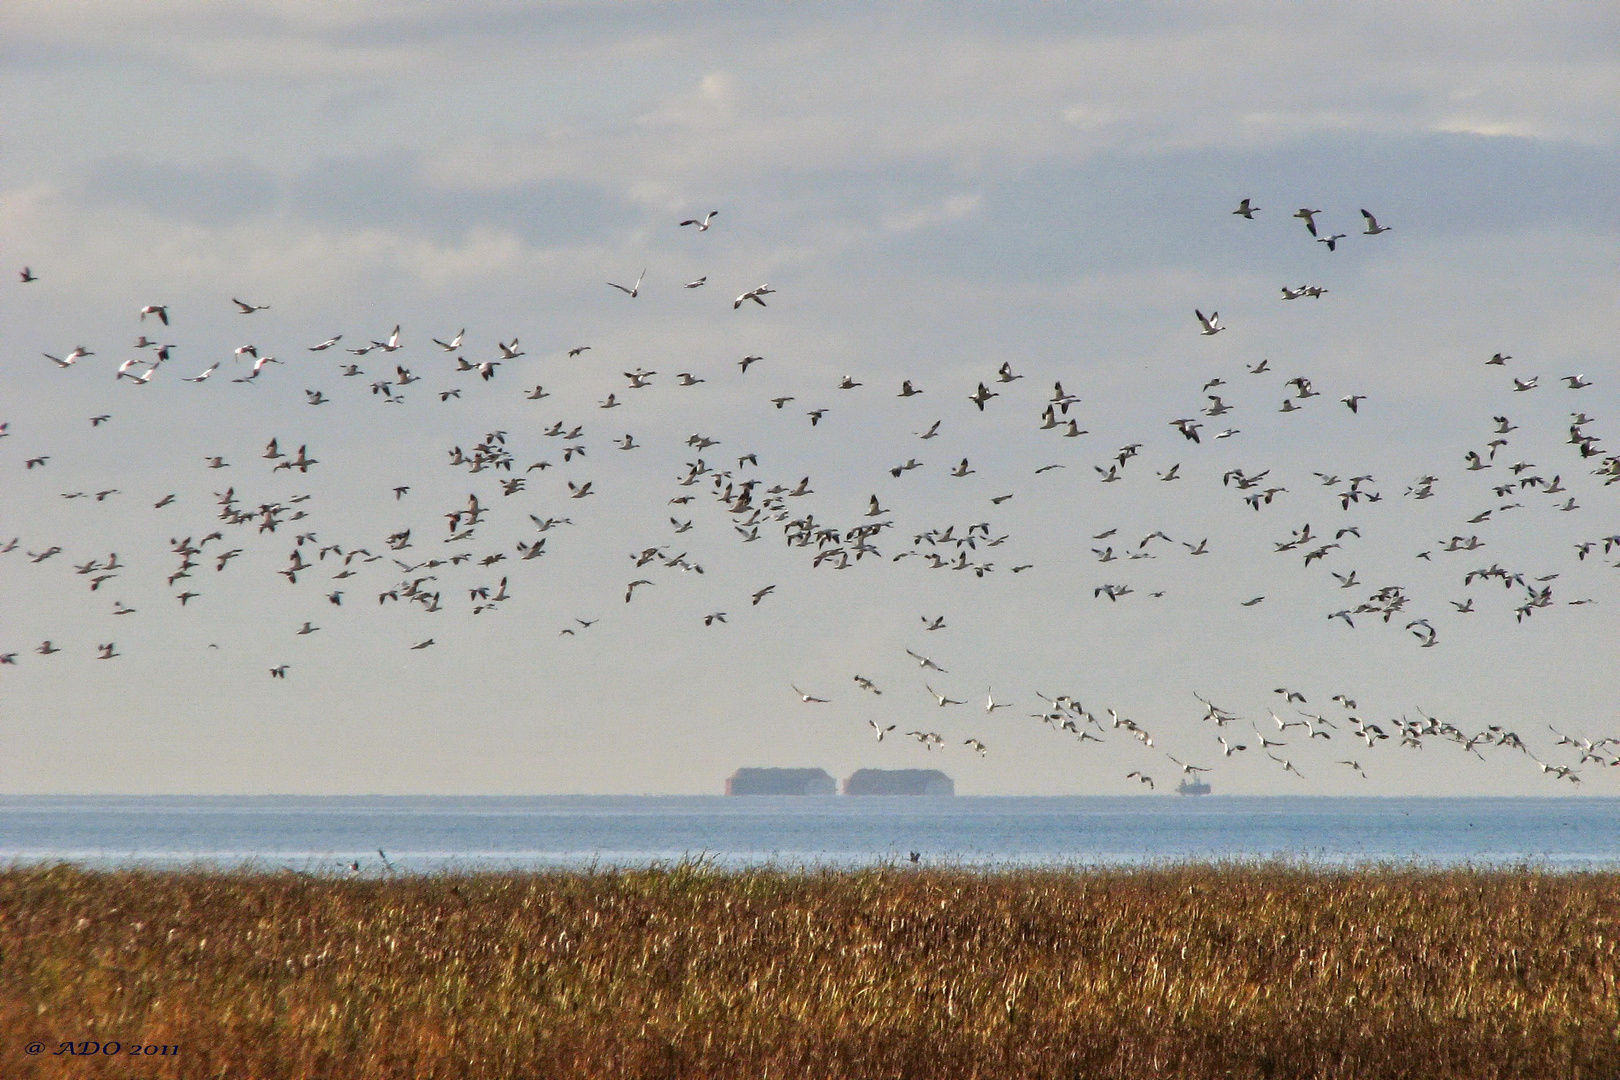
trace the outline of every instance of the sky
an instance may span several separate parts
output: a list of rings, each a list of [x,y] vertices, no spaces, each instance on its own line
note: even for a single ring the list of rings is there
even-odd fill
[[[1614,644],[1620,632],[1620,487],[1593,473],[1620,447],[1616,288],[1620,16],[1604,5],[1423,3],[917,4],[73,2],[13,0],[0,15],[0,548],[0,704],[0,790],[12,793],[715,793],[738,766],[940,767],[964,794],[1094,794],[1167,792],[1192,766],[1221,794],[1617,794],[1620,772],[1557,740],[1620,736]],[[1471,736],[1499,724],[1527,747],[1357,739],[1351,715],[1385,730],[1430,716]],[[219,520],[227,488],[243,511],[279,503],[275,531]],[[451,463],[500,432],[512,471]],[[1063,732],[1041,696],[1069,695],[1097,720]],[[808,514],[848,559],[786,541]],[[1390,619],[1355,609],[1389,585],[1409,599]],[[319,462],[300,473],[263,458],[270,438]],[[470,495],[484,508],[469,538],[446,542]],[[1056,382],[1079,401],[1041,428]],[[1598,444],[1586,459],[1569,440],[1573,413]],[[716,499],[751,479],[758,483],[741,512]],[[860,559],[849,529],[882,524]],[[1464,577],[1495,564],[1524,583]],[[419,599],[377,600],[417,578]],[[1390,231],[1367,236],[1363,207]]]

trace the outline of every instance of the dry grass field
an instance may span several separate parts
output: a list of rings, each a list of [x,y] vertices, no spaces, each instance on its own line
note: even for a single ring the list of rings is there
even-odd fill
[[[0,870],[0,1077],[459,1078],[469,1077],[1146,1078],[1620,1078],[1620,875],[1468,870],[1318,870],[1286,865],[1168,867],[1143,870],[974,872],[907,868],[835,873],[727,872],[694,864],[649,871],[492,874],[345,880],[278,873],[89,872],[65,866]]]

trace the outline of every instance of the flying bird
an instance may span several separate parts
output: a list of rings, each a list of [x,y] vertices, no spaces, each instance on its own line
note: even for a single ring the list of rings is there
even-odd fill
[[[640,286],[644,278],[645,272],[645,267],[636,280],[633,286],[629,287],[607,281],[607,284],[633,298],[638,296]]]

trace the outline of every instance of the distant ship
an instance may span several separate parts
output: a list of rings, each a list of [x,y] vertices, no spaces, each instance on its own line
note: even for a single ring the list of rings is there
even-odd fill
[[[739,768],[725,783],[725,793],[729,796],[782,795],[801,796],[829,796],[837,794],[837,785],[833,777],[820,768]]]
[[[1182,795],[1197,796],[1210,794],[1212,790],[1209,784],[1195,778],[1190,784],[1186,779],[1182,779],[1177,789],[1178,793]]]
[[[843,794],[847,796],[923,796],[950,797],[955,795],[953,780],[941,771],[930,769],[902,769],[888,770],[867,768],[855,771],[843,781]]]

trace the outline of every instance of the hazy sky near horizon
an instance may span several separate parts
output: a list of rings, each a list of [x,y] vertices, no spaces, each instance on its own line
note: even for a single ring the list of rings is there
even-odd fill
[[[15,792],[713,793],[738,765],[941,767],[965,794],[1113,793],[1174,786],[1179,757],[1225,793],[1620,793],[1620,768],[1581,764],[1578,789],[1516,751],[1361,744],[1330,695],[1347,694],[1368,723],[1427,713],[1467,730],[1512,727],[1544,762],[1580,764],[1551,734],[1620,735],[1620,546],[1620,496],[1567,441],[1574,411],[1607,455],[1620,451],[1616,202],[1620,13],[1592,4],[1154,4],[248,3],[11,1],[0,16],[0,535],[0,649],[0,790]],[[747,543],[709,481],[678,486],[697,457],[732,480],[813,488],[783,506],[837,530],[890,520],[872,555],[835,570],[766,519]],[[1263,757],[1250,725],[1298,715],[1273,688],[1293,687],[1340,726],[1328,741],[1284,734],[1301,779]],[[1071,694],[1106,723],[1109,707],[1153,733],[1151,748],[1111,725],[1091,744],[1041,723],[1038,694]],[[928,568],[921,533],[983,522],[1002,544],[965,551],[985,572]],[[113,377],[143,332],[176,347],[146,386]],[[1553,603],[1516,619],[1527,590],[1463,577],[1493,563],[1554,588]],[[275,533],[217,520],[227,486],[245,507],[288,505]],[[497,341],[522,343],[486,382],[433,344],[465,327],[468,361],[498,360]],[[515,457],[511,473],[448,464],[496,430]],[[1055,381],[1077,397],[1078,438],[1039,427]],[[1328,618],[1393,584],[1411,598],[1395,617]],[[447,545],[445,522],[474,493],[488,510],[472,539]],[[1256,511],[1222,476],[1235,467],[1286,490]],[[1514,462],[1568,490],[1494,493]],[[260,458],[270,437],[321,462],[302,475]],[[424,575],[442,610],[376,596]],[[327,544],[385,555],[342,580]],[[248,343],[279,360],[251,384],[232,350]],[[124,566],[94,591],[74,567],[115,553]],[[371,386],[400,365],[418,376],[392,405]],[[1515,427],[1484,470],[1468,471],[1465,452],[1488,454],[1498,415]],[[1343,239],[1331,253],[1290,216],[1300,206]],[[585,455],[564,463],[555,423],[584,426]],[[214,532],[185,579],[171,542]],[[702,574],[626,558],[650,546],[704,567]],[[472,591],[506,577],[509,599],[475,615]],[[515,545],[541,539],[530,518],[569,517],[526,562]],[[1359,473],[1382,498],[1342,507],[1337,494]],[[1217,732],[1194,692],[1245,718]],[[1126,444],[1141,444],[1116,484],[1098,478]],[[400,351],[345,354],[400,326]],[[1299,375],[1321,393],[1279,414]],[[1225,332],[1201,336],[1193,310],[1219,311]],[[45,359],[83,345],[95,354],[64,370]],[[307,532],[299,581],[277,575]],[[946,747],[927,752],[906,730],[940,731]],[[981,380],[1000,393],[981,412],[967,398]],[[405,572],[405,566],[466,552],[473,561]],[[1185,416],[1205,425],[1195,445],[1168,423]],[[1310,567],[1300,554],[1356,527]],[[1319,541],[1276,552],[1306,522]],[[767,308],[732,301],[768,281]],[[1326,286],[1321,299],[1281,300],[1298,285]],[[1393,231],[1363,235],[1363,206]],[[676,224],[718,208],[708,232]],[[136,313],[166,303],[170,328]],[[1251,748],[1223,758],[1217,733]],[[1454,535],[1485,546],[1442,553]]]

